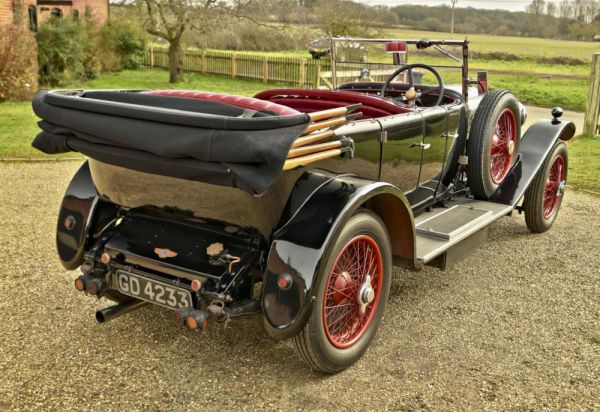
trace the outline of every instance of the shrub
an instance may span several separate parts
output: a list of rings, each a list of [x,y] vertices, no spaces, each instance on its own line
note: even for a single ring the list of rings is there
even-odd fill
[[[144,54],[147,42],[145,33],[138,27],[125,20],[116,19],[111,21],[100,29],[97,35],[96,41],[98,49],[98,54],[102,69],[108,71],[118,71],[124,69],[137,69]]]
[[[62,85],[70,79],[81,80],[91,77],[94,73],[92,62],[88,30],[86,26],[78,20],[70,18],[52,18],[47,22],[41,25],[36,36],[38,47],[39,77],[40,83],[55,86]]]
[[[26,27],[18,26],[7,26],[0,28],[0,102],[8,99],[15,100],[29,100],[37,89],[37,58],[36,60],[37,49],[35,39],[33,35]]]

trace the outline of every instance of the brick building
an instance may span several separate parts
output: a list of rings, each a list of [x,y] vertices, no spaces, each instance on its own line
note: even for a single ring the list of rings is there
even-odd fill
[[[38,24],[53,16],[60,17],[70,16],[79,17],[88,17],[101,26],[107,21],[109,16],[109,0],[0,0],[0,26],[17,23],[18,24],[28,24],[33,30],[37,30]]]

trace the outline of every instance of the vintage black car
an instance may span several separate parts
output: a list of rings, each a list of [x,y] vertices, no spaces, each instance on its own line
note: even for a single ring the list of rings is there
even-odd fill
[[[515,211],[524,212],[527,225],[534,234],[549,230],[558,214],[567,177],[568,156],[565,142],[575,134],[574,124],[561,119],[562,111],[555,108],[548,120],[538,121],[521,134],[526,110],[508,90],[488,90],[485,72],[472,79],[468,76],[468,41],[377,40],[384,43],[397,43],[395,49],[459,47],[462,51],[462,82],[458,87],[447,86],[436,68],[422,64],[399,65],[385,82],[350,82],[333,90],[281,89],[263,91],[253,98],[196,91],[40,91],[33,102],[42,130],[32,145],[47,153],[79,151],[88,157],[72,180],[64,197],[57,225],[58,255],[65,268],[82,270],[74,282],[77,290],[118,303],[95,313],[100,324],[150,302],[174,311],[176,321],[193,329],[204,329],[210,323],[260,312],[267,332],[275,339],[290,339],[300,358],[313,369],[329,373],[341,371],[359,359],[370,343],[383,315],[390,288],[393,264],[418,270],[429,264],[444,269],[486,240],[489,224]],[[415,83],[416,71],[434,80],[434,84]]]

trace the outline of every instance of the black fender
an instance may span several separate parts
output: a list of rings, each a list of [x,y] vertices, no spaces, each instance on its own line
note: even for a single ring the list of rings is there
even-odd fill
[[[317,298],[313,294],[313,288],[336,238],[347,220],[361,207],[369,208],[379,215],[387,226],[395,257],[405,260],[409,266],[418,266],[415,255],[415,224],[410,205],[401,190],[391,184],[364,179],[351,175],[336,175],[328,172],[313,170],[302,175],[291,193],[278,229],[274,231],[263,279],[262,303],[265,327],[269,334],[276,339],[287,339],[299,333],[310,317],[313,305]],[[280,275],[288,274],[292,281],[290,286],[285,289],[280,288],[277,281]]]
[[[116,214],[117,206],[101,201],[94,185],[87,160],[74,175],[64,195],[58,218],[56,240],[58,254],[62,265],[69,270],[75,269],[83,263],[84,255],[92,240],[95,227],[100,225],[108,219],[113,218]]]
[[[575,125],[571,122],[555,119],[551,120],[542,120],[538,121],[529,127],[522,137],[519,148],[519,156],[506,178],[491,197],[490,201],[503,204],[515,206],[523,196],[533,180],[546,158],[550,153],[557,140],[569,141],[575,134],[576,130]]]

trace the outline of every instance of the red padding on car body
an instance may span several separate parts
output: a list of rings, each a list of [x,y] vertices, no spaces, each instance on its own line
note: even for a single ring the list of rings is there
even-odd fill
[[[359,103],[363,105],[360,110],[363,114],[362,119],[376,118],[405,113],[411,111],[398,105],[389,99],[376,96],[358,93],[350,91],[326,90],[288,88],[290,89],[278,89],[263,91],[254,96],[254,98],[267,100],[291,107],[302,112],[307,113],[331,108],[347,106]]]
[[[301,113],[292,108],[268,101],[250,97],[221,93],[217,93],[201,91],[181,90],[158,90],[156,91],[148,91],[143,93],[155,95],[178,97],[205,100],[223,103],[239,107],[245,109],[260,111],[268,111],[273,112],[280,116],[297,115]]]

